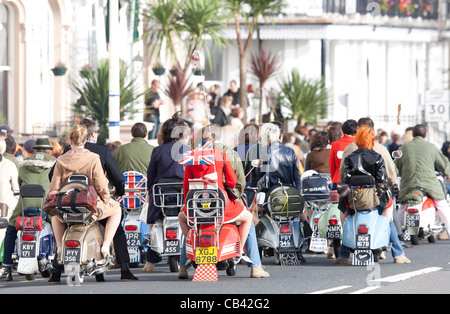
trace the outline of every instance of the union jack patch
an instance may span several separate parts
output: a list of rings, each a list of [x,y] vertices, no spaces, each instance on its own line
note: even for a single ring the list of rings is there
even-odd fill
[[[138,209],[145,204],[148,191],[147,190],[147,177],[139,172],[134,171],[124,172],[125,182],[125,194],[115,199],[120,203],[123,208],[130,210]]]
[[[196,149],[187,152],[183,154],[183,156],[178,163],[184,165],[214,165],[214,153],[213,146],[211,141],[205,141],[198,145]]]

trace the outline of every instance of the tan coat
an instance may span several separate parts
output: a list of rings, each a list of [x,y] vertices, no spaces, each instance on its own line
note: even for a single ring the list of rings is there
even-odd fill
[[[89,185],[93,186],[97,192],[99,197],[98,206],[103,212],[101,219],[107,218],[120,210],[119,203],[111,199],[108,184],[108,180],[105,175],[101,165],[100,156],[85,149],[80,151],[71,150],[58,158],[55,167],[51,183],[50,184],[50,190],[59,190],[62,185],[66,184],[69,176],[74,174],[87,176],[89,180]]]

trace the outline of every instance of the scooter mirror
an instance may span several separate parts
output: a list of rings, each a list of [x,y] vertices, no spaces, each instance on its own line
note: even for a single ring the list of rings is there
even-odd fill
[[[400,150],[396,150],[391,153],[391,154],[394,159],[397,158],[401,158],[402,156],[402,151]]]
[[[262,159],[254,159],[256,160],[252,160],[251,163],[252,167],[256,167],[257,168],[261,167],[262,163]]]

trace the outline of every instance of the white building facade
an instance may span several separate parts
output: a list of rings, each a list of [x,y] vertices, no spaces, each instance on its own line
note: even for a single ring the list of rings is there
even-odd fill
[[[293,68],[299,69],[300,73],[312,78],[324,77],[332,97],[325,120],[341,121],[367,116],[373,117],[377,127],[402,133],[406,127],[424,121],[426,91],[449,89],[450,65],[450,3],[446,0],[413,0],[419,6],[414,13],[399,10],[400,0],[392,0],[395,6],[371,13],[371,4],[381,1],[354,0],[286,0],[288,6],[270,23],[260,23],[259,39],[255,34],[250,53],[256,53],[261,47],[278,54],[283,66],[277,78],[266,83],[269,90],[278,91],[278,81]],[[74,122],[72,107],[78,96],[71,88],[72,82],[78,78],[78,72],[83,66],[108,57],[105,23],[108,0],[0,0],[0,111],[17,134],[37,134],[51,128],[58,135]],[[145,60],[142,41],[134,41],[130,35],[133,15],[129,9],[137,0],[121,1],[120,18],[121,57],[135,73],[142,73],[140,84],[146,90],[154,76]],[[206,77],[210,82],[220,81],[224,93],[233,78],[239,82],[238,53],[234,29],[232,25],[225,34],[234,44],[215,54],[215,63],[221,68]],[[51,70],[58,61],[68,66],[67,75],[55,77]],[[446,122],[440,122],[434,127],[448,133]],[[397,124],[398,107],[401,103],[401,124]],[[164,120],[173,110],[167,107],[162,114]],[[255,79],[249,74],[247,84],[257,85]],[[136,107],[142,110],[143,100]],[[142,119],[139,113],[135,120]]]

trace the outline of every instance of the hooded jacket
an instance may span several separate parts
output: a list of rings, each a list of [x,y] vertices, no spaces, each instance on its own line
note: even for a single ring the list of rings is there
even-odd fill
[[[18,163],[19,169],[18,182],[20,186],[31,184],[35,184],[43,186],[46,192],[48,192],[50,181],[49,183],[48,175],[51,169],[56,162],[56,158],[44,152],[36,152],[21,162]],[[20,198],[12,215],[9,220],[9,226],[15,226],[15,221],[17,217],[22,215],[22,201]],[[40,198],[39,200],[26,200],[24,206],[39,207],[42,205]]]
[[[69,176],[74,174],[87,176],[89,180],[89,185],[93,186],[95,189],[102,202],[98,202],[98,206],[103,212],[102,219],[107,217],[112,213],[104,211],[112,206],[109,206],[111,198],[108,186],[108,180],[104,174],[99,155],[85,149],[81,152],[75,152],[72,150],[59,157],[57,162],[55,165],[53,176],[50,185],[50,190],[58,190],[66,183]]]

